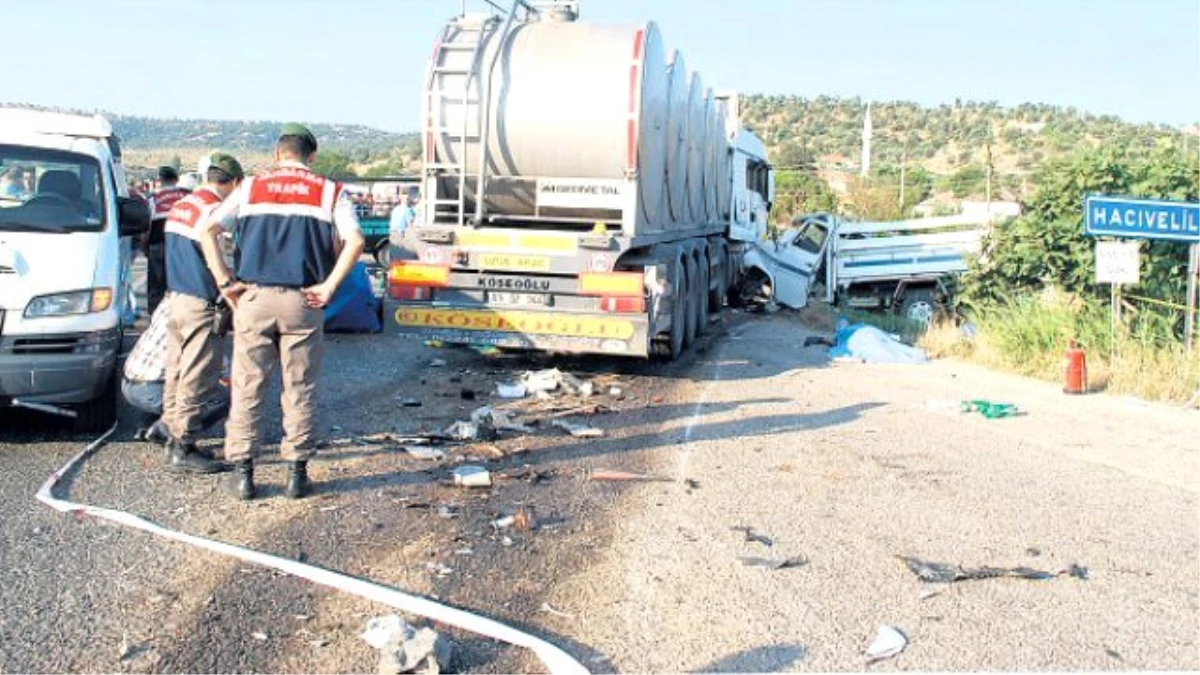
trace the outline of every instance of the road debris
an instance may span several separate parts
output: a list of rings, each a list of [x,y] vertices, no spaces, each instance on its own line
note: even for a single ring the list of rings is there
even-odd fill
[[[590,472],[588,479],[592,481],[609,482],[673,482],[672,478],[650,474],[645,474],[603,469],[597,469]]]
[[[440,505],[435,509],[439,517],[445,519],[451,519],[456,518],[458,514],[454,507],[449,505]]]
[[[808,558],[802,555],[779,559],[772,559],[757,557],[742,557],[738,559],[746,566],[757,566],[766,567],[773,570],[802,567],[806,565],[810,562]]]
[[[444,431],[445,436],[453,440],[464,441],[492,441],[498,438],[497,429],[488,422],[466,421],[459,421],[455,422]]]
[[[491,526],[497,531],[513,526],[516,520],[514,516],[508,515],[491,521]]]
[[[426,562],[426,569],[440,578],[447,577],[453,573],[454,569],[443,564],[435,562]]]
[[[261,641],[266,641],[270,638],[266,633],[262,632],[254,632],[250,635],[256,640]]]
[[[949,583],[966,580],[986,579],[1004,577],[1011,577],[1035,580],[1045,580],[1065,575],[1083,580],[1089,579],[1089,572],[1086,568],[1073,563],[1064,569],[1052,572],[1023,567],[1006,568],[985,566],[974,568],[965,568],[961,566],[923,560],[915,557],[896,555],[920,580],[929,583]]]
[[[866,651],[867,664],[891,658],[901,653],[907,647],[907,638],[896,628],[885,625],[880,625],[876,636]]]
[[[421,407],[422,403],[419,399],[407,397],[397,397],[396,401],[397,400],[401,407]]]
[[[426,446],[402,446],[405,453],[417,459],[432,461],[439,461],[446,458],[446,453],[442,450],[438,448]]]
[[[689,478],[684,481],[686,487],[689,491],[699,489],[700,485],[699,481]]]
[[[748,526],[734,526],[729,529],[736,532],[743,532],[745,542],[755,542],[760,543],[768,547],[772,547],[774,542],[771,538],[765,535],[755,532],[753,528]]]
[[[366,630],[360,637],[380,653],[378,672],[382,675],[399,675],[403,673],[413,673],[435,675],[446,671],[450,665],[452,646],[448,639],[429,627],[415,628],[395,614],[373,618],[367,624]]]
[[[498,431],[513,431],[523,433],[533,433],[532,427],[514,422],[506,412],[496,410],[489,406],[484,406],[473,411],[471,415],[472,422],[480,425],[489,426]]]
[[[499,397],[507,399],[520,399],[526,397],[527,393],[525,385],[519,382],[512,383],[506,382],[497,383],[497,393]]]
[[[521,506],[514,515],[514,525],[518,530],[527,531],[532,531],[537,529],[538,525],[538,520],[534,506]]]
[[[447,362],[443,359],[439,358],[435,358],[430,361],[429,366],[432,367],[442,367],[446,366]]]
[[[571,614],[557,610],[547,603],[543,603],[540,608],[546,612],[555,616],[572,619],[576,618],[574,614]]]
[[[491,487],[492,484],[490,472],[483,467],[475,465],[463,465],[453,469],[454,484],[464,487]]]
[[[601,429],[563,419],[557,419],[552,421],[552,426],[564,430],[572,436],[578,438],[595,438],[604,436],[605,432]]]
[[[1015,404],[991,402],[987,400],[979,399],[975,400],[961,401],[960,406],[961,412],[979,412],[985,419],[994,419],[1017,416],[1023,414]]]
[[[619,400],[624,400],[624,392],[622,388],[617,386],[611,386],[608,391],[608,395],[613,398]]]

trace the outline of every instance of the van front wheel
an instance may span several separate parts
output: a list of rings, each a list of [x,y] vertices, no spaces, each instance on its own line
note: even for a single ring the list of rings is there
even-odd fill
[[[77,415],[74,421],[74,429],[79,432],[98,433],[106,430],[116,421],[117,415],[118,389],[117,370],[114,366],[102,393],[96,399],[80,405],[76,408]]]

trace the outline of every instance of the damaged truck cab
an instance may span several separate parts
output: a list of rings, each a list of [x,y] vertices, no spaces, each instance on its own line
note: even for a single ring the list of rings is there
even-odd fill
[[[115,422],[119,381],[117,364],[130,288],[131,237],[144,233],[150,224],[146,204],[128,197],[118,141],[106,119],[21,109],[0,109],[0,406],[34,409],[72,418],[81,430],[101,430]]]

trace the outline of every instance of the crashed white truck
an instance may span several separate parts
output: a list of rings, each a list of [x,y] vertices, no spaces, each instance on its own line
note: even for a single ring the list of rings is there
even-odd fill
[[[824,300],[832,304],[870,310],[891,310],[926,325],[940,312],[951,307],[952,277],[966,270],[969,258],[978,253],[996,215],[987,213],[880,222],[854,222],[825,212],[798,217],[792,226],[746,252],[746,286],[751,289],[766,288],[766,297],[793,308],[803,307],[816,287],[823,286]]]
[[[553,351],[676,358],[709,324],[709,314],[718,310],[742,278],[744,255],[765,235],[774,176],[762,143],[740,124],[737,95],[710,91],[677,50],[668,61],[656,23],[600,24],[580,21],[578,2],[518,2],[505,14],[465,14],[451,19],[436,38],[424,88],[422,201],[417,223],[393,246],[387,286],[388,329],[421,339]]]

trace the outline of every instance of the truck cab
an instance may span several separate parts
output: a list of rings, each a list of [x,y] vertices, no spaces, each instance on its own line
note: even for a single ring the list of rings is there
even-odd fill
[[[130,288],[131,238],[147,231],[150,217],[145,204],[128,197],[118,141],[107,119],[21,109],[0,108],[0,407],[24,407],[71,418],[79,430],[101,430],[115,422],[119,379],[117,364]]]

